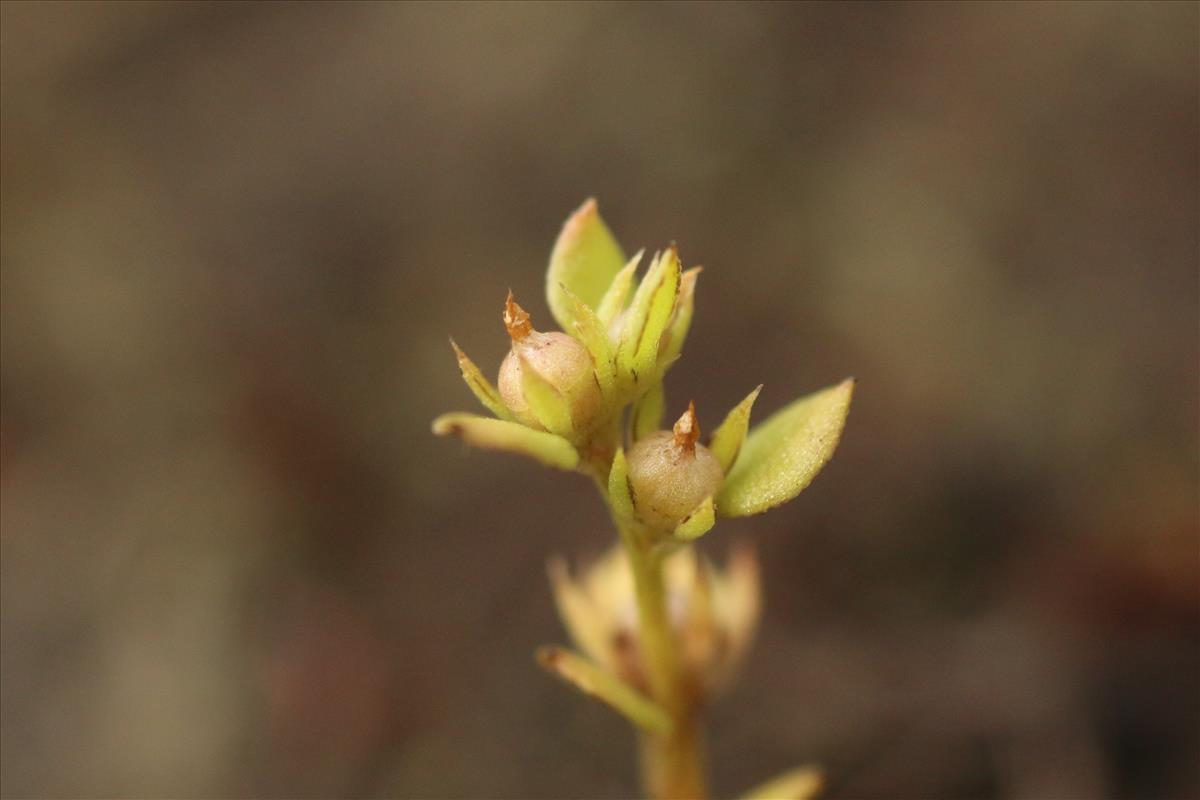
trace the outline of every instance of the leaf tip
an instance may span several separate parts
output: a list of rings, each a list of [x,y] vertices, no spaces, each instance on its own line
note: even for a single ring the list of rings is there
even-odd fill
[[[844,379],[841,383],[836,386],[834,391],[840,394],[844,395],[846,404],[848,408],[857,387],[857,377],[851,376]]]
[[[594,197],[588,197],[568,218],[564,224],[562,234],[563,240],[569,240],[581,234],[581,229],[599,216],[598,203]]]
[[[540,665],[548,670],[555,671],[563,656],[563,652],[562,648],[551,645],[545,645],[537,648],[535,652],[535,658]]]

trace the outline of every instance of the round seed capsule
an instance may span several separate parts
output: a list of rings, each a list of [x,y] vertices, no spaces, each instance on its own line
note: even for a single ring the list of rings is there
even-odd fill
[[[672,530],[706,498],[718,490],[723,480],[723,472],[717,458],[705,447],[698,443],[699,431],[693,405],[675,424],[673,431],[657,431],[644,437],[636,443],[627,456],[630,482],[635,510],[642,523],[659,530]]]
[[[562,332],[538,332],[531,327],[528,314],[514,302],[510,292],[504,315],[505,323],[512,340],[512,348],[501,364],[497,387],[504,403],[519,421],[531,428],[546,430],[526,398],[523,386],[523,369],[531,369],[547,384],[554,388],[563,400],[570,415],[571,425],[570,430],[552,430],[557,434],[570,437],[586,432],[600,409],[602,400],[590,354],[579,341]]]

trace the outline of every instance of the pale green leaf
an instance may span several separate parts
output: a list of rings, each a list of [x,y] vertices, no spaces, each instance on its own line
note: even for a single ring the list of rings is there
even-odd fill
[[[682,542],[688,542],[693,541],[709,531],[715,525],[715,512],[713,499],[710,495],[694,510],[685,517],[674,530],[673,535],[676,540]]]
[[[680,266],[675,248],[671,247],[653,260],[636,292],[624,319],[617,351],[617,368],[619,377],[629,386],[634,386],[654,377],[660,341],[672,314],[679,288]]]
[[[656,252],[651,259],[646,273],[641,280],[630,304],[616,319],[614,327],[610,332],[615,343],[615,363],[619,382],[624,390],[631,390],[633,386],[631,370],[636,352],[637,339],[644,324],[654,286],[650,281],[661,272],[661,252]]]
[[[698,275],[702,271],[702,267],[694,267],[682,273],[680,280],[679,292],[672,318],[664,337],[665,347],[659,355],[664,374],[668,365],[680,356],[693,317],[695,288]]]
[[[622,448],[618,448],[614,457],[610,470],[608,481],[608,487],[609,501],[613,511],[618,517],[625,519],[633,519],[635,515],[632,493],[628,477],[628,465],[626,457]]]
[[[494,385],[486,378],[478,368],[460,348],[451,337],[451,343],[457,358],[464,380],[480,402],[499,419],[513,421],[512,414],[505,405]]]
[[[665,401],[664,390],[662,381],[656,381],[634,404],[630,413],[630,427],[633,441],[637,441],[662,427],[662,421],[665,409]]]
[[[615,276],[626,263],[620,247],[600,216],[595,199],[589,199],[568,218],[553,248],[547,273],[547,300],[553,316],[563,330],[571,331],[574,318],[570,303],[561,290],[566,287],[590,307],[596,308]]]
[[[456,435],[473,445],[481,448],[511,452],[532,458],[548,466],[572,471],[580,461],[577,451],[566,439],[553,434],[534,430],[518,423],[484,417],[468,413],[448,413],[437,418],[432,425],[433,432],[438,435]]]
[[[808,485],[832,455],[838,443],[849,408],[854,382],[850,380],[795,401],[752,430],[744,443],[741,453],[717,497],[717,509],[722,516],[735,517],[757,514],[790,500]]]
[[[561,288],[570,306],[574,320],[574,332],[578,340],[584,344],[592,358],[595,374],[603,396],[606,400],[611,399],[615,386],[615,370],[611,345],[606,328],[593,310],[565,286]]]
[[[606,704],[623,715],[636,726],[650,733],[665,734],[671,730],[673,723],[667,711],[614,675],[579,655],[561,647],[547,646],[537,650],[537,660],[545,668],[585,694]]]
[[[814,800],[823,789],[823,775],[819,769],[812,767],[802,767],[787,772],[765,783],[743,796],[742,800]]]
[[[664,264],[662,281],[654,291],[643,328],[636,349],[633,372],[641,379],[647,379],[656,373],[655,368],[658,361],[661,343],[676,306],[681,278],[681,266],[675,248],[671,247],[663,257]]]
[[[627,264],[618,272],[605,292],[597,308],[597,315],[607,328],[611,327],[613,322],[624,309],[637,267],[644,255],[644,250],[639,250]]]
[[[728,474],[735,463],[747,433],[752,406],[762,388],[761,383],[731,411],[713,434],[708,448],[717,458],[724,472]]]

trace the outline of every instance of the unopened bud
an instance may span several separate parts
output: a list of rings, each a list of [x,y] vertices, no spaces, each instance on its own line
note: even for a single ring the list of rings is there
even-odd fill
[[[706,447],[698,442],[700,431],[693,404],[676,423],[672,431],[658,431],[645,436],[636,443],[627,456],[630,486],[632,490],[635,511],[643,523],[658,530],[671,531],[702,502],[718,490],[724,477],[719,461]]]

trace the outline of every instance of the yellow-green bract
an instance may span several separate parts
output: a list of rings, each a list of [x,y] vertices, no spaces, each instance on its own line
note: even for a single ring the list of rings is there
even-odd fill
[[[843,429],[854,387],[852,378],[839,384],[795,401],[750,431],[738,458],[717,497],[718,514],[727,517],[739,517],[762,513],[793,498],[808,485],[833,454]]]

